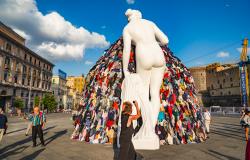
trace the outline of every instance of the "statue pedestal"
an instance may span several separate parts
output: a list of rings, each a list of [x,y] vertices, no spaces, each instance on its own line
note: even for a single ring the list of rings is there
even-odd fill
[[[159,139],[157,135],[154,136],[152,137],[153,136],[149,137],[145,137],[138,139],[134,139],[133,137],[132,141],[135,149],[138,150],[158,150],[160,148]]]

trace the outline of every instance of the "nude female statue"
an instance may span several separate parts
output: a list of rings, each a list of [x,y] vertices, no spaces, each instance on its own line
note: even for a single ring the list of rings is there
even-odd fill
[[[168,38],[153,22],[143,19],[140,11],[128,9],[125,14],[127,16],[129,23],[124,27],[123,34],[123,41],[124,45],[123,52],[123,71],[126,79],[130,74],[128,71],[129,55],[130,57],[131,46],[132,42],[136,47],[136,73],[140,78],[142,87],[143,97],[144,105],[141,105],[141,109],[144,113],[142,113],[143,125],[139,132],[138,131],[137,139],[148,139],[149,141],[145,142],[145,144],[140,141],[140,145],[134,144],[136,149],[159,149],[159,142],[154,145],[150,147],[148,143],[159,141],[158,137],[154,132],[154,128],[156,124],[159,111],[161,106],[160,99],[160,89],[162,82],[165,70],[166,64],[163,52],[159,44],[163,45],[167,45],[169,41]],[[151,97],[151,102],[149,98],[149,97]]]

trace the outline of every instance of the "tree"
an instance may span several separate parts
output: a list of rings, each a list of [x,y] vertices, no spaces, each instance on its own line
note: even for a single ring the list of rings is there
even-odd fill
[[[22,99],[20,98],[16,98],[14,101],[14,107],[18,108],[17,109],[18,116],[21,117],[21,113],[23,108],[24,108],[24,103]]]
[[[20,98],[16,98],[14,101],[14,107],[18,108],[19,109],[23,109],[24,107],[24,101]]]
[[[50,112],[55,110],[57,105],[56,99],[55,99],[54,95],[46,93],[43,98],[42,101],[42,103],[46,109],[47,107]]]
[[[39,106],[40,102],[40,99],[37,95],[34,100],[34,102],[35,106]]]

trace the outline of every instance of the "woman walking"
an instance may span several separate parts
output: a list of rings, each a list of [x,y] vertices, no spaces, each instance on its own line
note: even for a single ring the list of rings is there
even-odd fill
[[[134,104],[136,108],[137,114],[135,115],[131,115],[132,111],[132,104],[129,102],[127,101],[123,103],[122,107],[121,122],[121,126],[120,143],[120,150],[118,158],[118,160],[135,160],[136,158],[136,152],[133,145],[132,140],[132,136],[134,132],[133,123],[132,125],[133,120],[137,120],[141,115],[138,105],[139,104],[135,101],[133,101]]]

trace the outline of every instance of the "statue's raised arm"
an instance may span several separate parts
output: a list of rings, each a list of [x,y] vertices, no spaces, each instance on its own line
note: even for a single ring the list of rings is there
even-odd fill
[[[169,41],[168,37],[158,28],[156,24],[152,22],[153,27],[155,32],[155,36],[158,41],[159,41],[161,45],[166,46],[164,45],[168,45]]]

